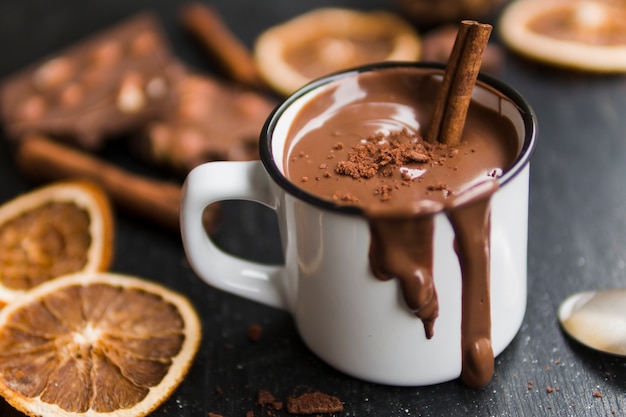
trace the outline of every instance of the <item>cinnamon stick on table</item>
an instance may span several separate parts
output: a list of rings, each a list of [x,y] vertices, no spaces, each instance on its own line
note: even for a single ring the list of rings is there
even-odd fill
[[[198,39],[207,52],[217,59],[231,78],[235,81],[254,88],[261,88],[263,84],[259,75],[251,53],[248,49],[230,30],[222,20],[215,9],[201,3],[191,3],[183,6],[180,12],[180,19],[184,27]]]
[[[172,231],[179,232],[179,218],[181,198],[181,187],[176,184],[143,177],[126,171],[110,163],[81,151],[59,143],[40,135],[32,135],[23,139],[17,151],[17,165],[21,172],[36,180],[43,181],[52,181],[75,178],[80,178],[94,181],[102,187],[116,205],[132,214],[157,224]],[[216,206],[209,206],[204,219],[205,226],[209,232],[213,230],[217,222]]]
[[[438,94],[433,115],[426,139],[433,143],[437,141],[450,145],[457,145],[461,139],[473,88],[476,82],[482,61],[482,57],[487,45],[492,29],[492,25],[479,23],[475,21],[463,20],[461,24],[450,56],[446,66],[443,81]]]

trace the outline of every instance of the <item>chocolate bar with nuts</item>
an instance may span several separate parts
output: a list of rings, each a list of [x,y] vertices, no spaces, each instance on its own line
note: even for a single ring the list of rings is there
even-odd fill
[[[183,66],[172,55],[156,18],[151,13],[142,13],[55,54],[4,80],[0,86],[0,114],[5,124],[5,130],[12,139],[16,140],[30,133],[40,133],[71,142],[85,149],[98,149],[106,139],[143,127],[148,121],[164,116],[173,104],[173,83],[184,71]]]
[[[206,162],[218,160],[247,160],[258,159],[258,139],[266,119],[277,104],[275,100],[248,88],[222,82],[210,76],[190,72],[176,84],[175,89],[177,100],[176,107],[165,117],[147,125],[143,135],[138,138],[135,148],[143,159],[181,175],[185,175],[196,166]]]

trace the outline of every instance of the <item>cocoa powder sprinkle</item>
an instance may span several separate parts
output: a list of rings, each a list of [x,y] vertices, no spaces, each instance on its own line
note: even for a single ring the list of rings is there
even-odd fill
[[[371,178],[376,175],[389,176],[390,172],[386,168],[390,166],[399,167],[408,163],[426,163],[430,161],[431,157],[424,141],[419,137],[404,130],[385,137],[381,135],[376,135],[366,138],[361,144],[353,146],[348,155],[348,160],[339,162],[336,168],[338,174],[351,176],[356,179],[363,178]]]
[[[323,177],[328,179],[332,177],[331,171],[342,176],[348,176],[359,181],[365,181],[375,177],[382,178],[391,178],[399,172],[401,182],[394,185],[397,190],[398,185],[410,186],[413,181],[423,182],[421,176],[414,173],[432,166],[443,164],[448,159],[456,157],[459,153],[458,149],[439,142],[433,143],[427,142],[421,136],[404,129],[386,134],[378,133],[364,139],[358,144],[351,147],[344,159],[338,162],[333,170],[325,163],[321,163],[317,166],[324,171]],[[374,190],[374,195],[384,202],[392,199],[392,186],[383,185]],[[443,192],[446,196],[450,195],[449,187],[441,182],[427,186],[428,192],[439,191]],[[357,203],[357,199],[349,194],[332,196],[334,200],[351,203]],[[345,148],[344,143],[338,142],[333,144],[327,159],[334,159],[334,152]],[[308,179],[301,178],[302,183]]]
[[[446,151],[448,145],[437,143],[428,143],[420,136],[411,133],[406,130],[398,132],[393,132],[388,135],[379,134],[366,138],[359,144],[352,147],[345,160],[338,162],[335,168],[335,173],[351,177],[355,179],[368,179],[376,176],[383,177],[390,177],[394,171],[408,164],[424,165],[442,163],[447,157],[435,158],[435,151]],[[408,172],[401,172],[402,180],[409,181],[413,179]],[[458,155],[458,150],[452,148],[448,153],[447,159]],[[332,147],[337,150],[343,149],[343,144],[337,143]],[[320,168],[326,167],[326,164],[321,164]]]

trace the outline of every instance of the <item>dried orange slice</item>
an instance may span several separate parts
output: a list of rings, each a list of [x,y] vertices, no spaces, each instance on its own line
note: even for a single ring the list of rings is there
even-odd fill
[[[18,197],[0,206],[0,306],[12,300],[31,288],[58,276],[81,271],[95,271],[106,270],[111,262],[113,251],[113,221],[110,204],[105,193],[97,186],[87,181],[67,181],[45,186]]]
[[[421,48],[421,40],[410,24],[400,17],[392,13],[383,11],[362,12],[354,10],[330,7],[313,10],[288,21],[268,29],[257,38],[254,47],[254,58],[260,74],[269,85],[279,93],[287,95],[314,79],[327,74],[354,66],[388,60],[419,60]]]
[[[499,21],[499,28],[503,42],[513,50],[530,58],[547,63],[575,69],[604,73],[613,73],[626,72],[626,3],[621,0],[518,0],[510,4],[504,9]]]
[[[84,416],[139,417],[147,415],[162,403],[180,383],[186,374],[198,349],[201,337],[200,321],[193,307],[186,298],[160,285],[138,278],[112,273],[79,273],[65,276],[42,284],[6,306],[0,313],[0,394],[15,408],[31,416],[57,417],[66,416]]]

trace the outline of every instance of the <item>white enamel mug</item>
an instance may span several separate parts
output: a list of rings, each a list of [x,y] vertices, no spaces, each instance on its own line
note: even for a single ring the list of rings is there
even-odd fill
[[[426,339],[421,323],[406,306],[397,280],[381,281],[370,272],[368,253],[370,238],[368,222],[356,209],[338,206],[306,193],[285,178],[283,172],[284,142],[295,114],[316,95],[319,88],[340,78],[353,77],[364,71],[381,71],[399,65],[441,69],[424,63],[394,63],[369,66],[332,75],[309,84],[283,102],[268,119],[260,138],[261,161],[245,162],[210,162],[196,168],[189,173],[184,186],[181,216],[182,239],[188,259],[198,276],[216,288],[291,312],[301,337],[311,350],[330,365],[345,373],[364,380],[388,385],[409,386],[429,385],[455,379],[461,374],[461,275],[458,259],[453,246],[454,234],[445,213],[435,214],[433,274],[439,300],[439,312],[433,339]],[[473,99],[509,118],[516,129],[520,146],[517,161],[499,180],[501,186],[491,200],[491,335],[494,355],[501,353],[516,335],[525,314],[527,293],[527,245],[529,162],[535,146],[536,120],[532,109],[518,93],[505,84],[482,74],[473,94]],[[285,265],[271,266],[240,259],[224,252],[214,244],[203,228],[202,213],[210,203],[237,199],[257,202],[272,208],[277,214],[285,261]]]

